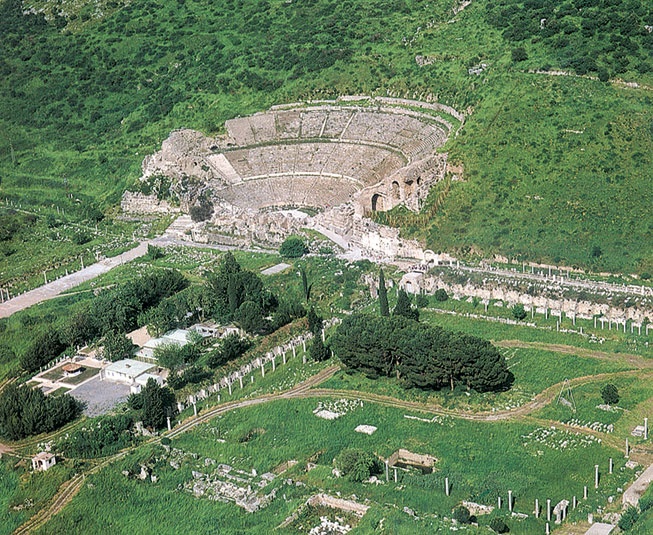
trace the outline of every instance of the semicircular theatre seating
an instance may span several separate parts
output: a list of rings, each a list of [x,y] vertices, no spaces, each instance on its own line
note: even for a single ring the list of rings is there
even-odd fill
[[[243,181],[281,174],[311,174],[342,175],[360,183],[361,187],[377,183],[386,176],[406,166],[405,160],[398,154],[389,150],[371,146],[332,142],[320,143],[311,142],[309,143],[263,146],[227,151],[224,155],[238,175]]]
[[[360,108],[321,106],[323,107],[271,111],[243,118],[232,119],[225,123],[228,134],[228,145],[232,147],[247,147],[260,144],[270,144],[292,140],[326,139],[384,145],[400,151],[411,159],[421,158],[432,152],[446,140],[448,133],[442,124],[429,120],[424,116],[419,117],[411,115],[407,110],[399,111],[395,109],[379,110]]]
[[[287,176],[271,176],[263,178],[249,180],[220,190],[220,196],[229,203],[242,208],[259,209],[268,207],[291,206],[308,206],[316,208],[328,208],[342,204],[350,200],[360,188],[352,181],[342,177],[318,175],[291,175]]]

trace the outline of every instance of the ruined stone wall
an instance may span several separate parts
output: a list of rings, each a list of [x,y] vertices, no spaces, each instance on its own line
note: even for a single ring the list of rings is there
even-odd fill
[[[449,295],[456,299],[475,297],[486,303],[493,301],[502,301],[507,307],[519,303],[523,304],[526,310],[533,310],[540,314],[545,314],[547,310],[552,311],[560,311],[566,315],[584,319],[591,319],[595,316],[600,316],[621,322],[631,320],[640,324],[647,318],[653,320],[653,308],[650,303],[641,302],[636,306],[625,307],[612,305],[608,303],[599,303],[585,299],[575,299],[556,297],[554,294],[557,289],[552,289],[548,295],[544,290],[541,295],[534,296],[496,284],[488,284],[481,286],[468,281],[464,284],[458,284],[447,281],[436,275],[417,275],[413,273],[403,277],[401,283],[402,288],[413,293],[423,292],[431,295],[439,288],[445,289]]]
[[[176,213],[180,212],[179,208],[172,206],[169,202],[157,199],[156,195],[147,195],[137,192],[133,192],[125,191],[121,200],[121,207],[122,211],[127,213],[148,214],[159,214]]]

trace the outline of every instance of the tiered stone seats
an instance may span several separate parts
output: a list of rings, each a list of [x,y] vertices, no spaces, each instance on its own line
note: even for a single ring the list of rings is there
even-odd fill
[[[276,132],[278,139],[282,140],[291,139],[297,139],[301,136],[302,118],[302,112],[291,110],[287,111],[274,113],[277,127]]]
[[[220,195],[227,201],[239,207],[257,209],[281,206],[303,206],[326,207],[339,205],[349,200],[358,189],[356,184],[344,178],[330,177],[315,175],[296,175],[292,176],[269,177],[264,179],[251,180],[235,186],[231,186],[220,191]]]
[[[271,140],[275,140],[278,138],[277,131],[275,114],[267,113],[259,114],[249,117],[249,121],[250,127],[254,135],[254,139],[256,143],[267,142]]]

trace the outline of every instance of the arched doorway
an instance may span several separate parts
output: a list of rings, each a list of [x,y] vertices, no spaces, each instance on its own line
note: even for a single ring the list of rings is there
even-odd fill
[[[378,194],[374,194],[371,199],[371,205],[372,211],[383,211],[384,209],[384,200],[382,195]]]

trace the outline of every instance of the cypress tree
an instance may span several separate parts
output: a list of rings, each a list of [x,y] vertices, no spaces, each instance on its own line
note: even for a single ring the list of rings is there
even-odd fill
[[[380,316],[389,316],[389,308],[384,273],[381,267],[379,274],[379,288],[378,293],[380,312]]]
[[[398,316],[403,316],[410,319],[417,321],[419,320],[419,310],[413,307],[407,294],[403,289],[399,290],[397,302],[395,307],[393,311],[393,315]]]

